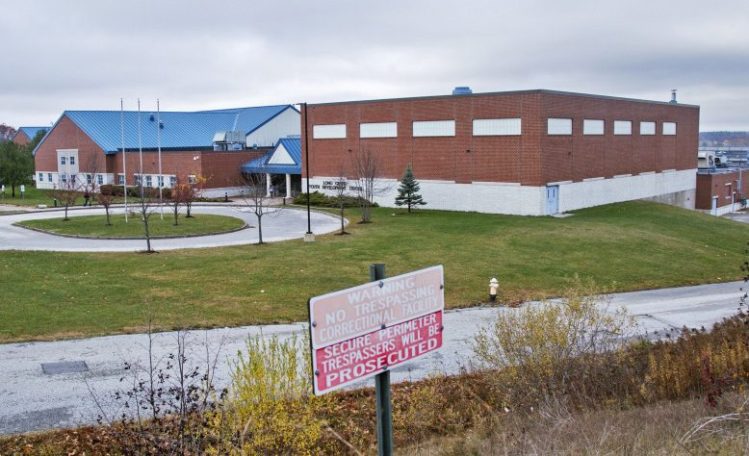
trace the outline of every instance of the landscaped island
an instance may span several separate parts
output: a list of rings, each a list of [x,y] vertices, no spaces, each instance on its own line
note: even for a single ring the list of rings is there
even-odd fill
[[[17,225],[55,234],[91,238],[116,238],[120,239],[135,238],[144,238],[144,227],[139,215],[131,215],[126,223],[124,214],[111,215],[111,225],[107,225],[105,215],[72,216],[66,222],[63,218],[30,220],[17,223]],[[157,213],[151,215],[149,219],[149,230],[152,238],[162,238],[207,235],[222,233],[242,229],[246,223],[242,220],[234,217],[206,214],[201,214],[191,217],[179,217],[179,225],[174,225],[174,219],[170,211],[166,211],[163,218]]]

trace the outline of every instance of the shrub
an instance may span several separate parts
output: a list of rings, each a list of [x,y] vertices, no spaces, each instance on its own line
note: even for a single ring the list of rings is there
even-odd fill
[[[528,306],[514,311],[501,312],[493,323],[481,329],[474,339],[473,347],[480,362],[488,368],[501,371],[513,379],[510,397],[513,402],[536,402],[546,397],[570,393],[569,384],[583,376],[592,376],[604,372],[611,362],[611,356],[616,356],[625,345],[627,337],[634,327],[634,321],[623,308],[610,310],[606,300],[592,282],[584,282],[576,277],[561,299]]]
[[[353,207],[360,207],[361,197],[345,195],[341,197],[335,196],[329,196],[317,191],[310,193],[310,205],[320,207],[340,207],[341,200],[343,200],[344,207],[348,208]],[[294,198],[293,203],[299,205],[307,205],[307,193],[301,193]],[[372,203],[371,207],[378,207],[377,203]]]
[[[311,377],[311,365],[309,361],[309,343],[294,336],[281,342],[276,335],[268,339],[258,335],[247,340],[247,354],[239,353],[234,366],[230,391],[220,410],[209,414],[206,421],[217,444],[206,452],[213,454],[309,454],[320,449],[325,423],[319,419],[325,399],[312,396]]]

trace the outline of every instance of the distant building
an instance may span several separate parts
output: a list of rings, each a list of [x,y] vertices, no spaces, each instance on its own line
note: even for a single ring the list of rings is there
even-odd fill
[[[464,87],[453,95],[315,104],[307,106],[307,118],[303,119],[308,139],[310,189],[334,193],[326,184],[345,174],[349,187],[355,186],[353,164],[358,154],[369,152],[377,158],[381,172],[377,180],[381,191],[374,200],[381,205],[393,206],[399,180],[408,164],[412,166],[428,208],[526,215],[545,215],[622,201],[649,198],[694,209],[699,121],[699,106],[544,90],[473,94]]]
[[[742,208],[747,194],[747,186],[749,182],[749,147],[700,147],[698,153],[698,166],[697,179],[696,208],[717,216],[737,211]]]
[[[262,156],[242,165],[241,169],[243,174],[266,174],[266,196],[282,196],[288,198],[295,196],[301,191],[301,145],[299,136],[283,138],[277,142],[275,148]]]
[[[235,192],[241,178],[241,165],[261,156],[275,147],[280,138],[300,134],[300,114],[292,105],[279,105],[194,112],[142,112],[126,111],[123,115],[118,111],[65,111],[35,150],[36,179],[38,188],[52,188],[73,182],[83,182],[95,179],[97,184],[138,185],[141,179],[147,187],[172,187],[178,182],[192,182],[199,176],[207,178],[206,195],[224,196],[224,192]],[[161,149],[161,173],[158,164],[158,149],[160,143]],[[142,148],[142,174],[139,148]]]
[[[41,131],[45,133],[49,131],[50,127],[29,127],[20,127],[12,139],[12,141],[19,145],[24,145],[28,144],[35,138],[37,134]]]

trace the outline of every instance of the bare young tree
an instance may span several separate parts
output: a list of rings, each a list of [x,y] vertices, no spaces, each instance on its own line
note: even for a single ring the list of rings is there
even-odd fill
[[[152,249],[151,242],[151,236],[149,226],[149,221],[154,212],[154,203],[159,200],[154,201],[153,194],[154,193],[152,188],[145,188],[143,180],[144,182],[143,176],[140,176],[138,184],[139,188],[139,196],[138,211],[143,223],[144,231],[144,237],[146,241],[147,248],[145,252],[150,253],[156,252]]]
[[[381,192],[386,190],[376,181],[381,173],[381,166],[379,158],[375,153],[368,149],[362,149],[353,157],[353,168],[355,183],[351,188],[356,191],[361,211],[361,218],[360,223],[371,223],[371,208],[374,201],[374,197]]]
[[[84,206],[88,206],[91,200],[99,187],[98,180],[98,176],[103,168],[102,163],[103,156],[97,153],[94,153],[88,156],[87,162],[84,169],[87,170],[81,174],[80,188],[83,192],[84,200],[85,198]]]
[[[74,206],[77,199],[80,195],[76,175],[63,175],[59,183],[55,185],[52,194],[54,199],[56,199],[64,208],[64,221],[69,221],[68,212],[69,206]]]
[[[345,229],[345,215],[344,217],[347,183],[347,177],[346,179],[345,174],[342,169],[340,173],[339,172],[340,177],[336,178],[334,186],[337,201],[339,208],[340,222],[341,226],[338,235],[345,235],[350,234]]]
[[[267,213],[268,205],[267,185],[266,174],[262,173],[243,174],[242,187],[242,192],[239,198],[251,209],[252,209],[257,218],[258,224],[258,244],[263,244],[262,221],[262,217]]]
[[[187,183],[177,183],[172,190],[171,200],[171,204],[173,208],[174,224],[176,226],[178,225],[179,211],[179,207],[182,205],[188,208],[189,211],[190,206],[195,197],[195,191],[193,186]]]
[[[97,202],[105,208],[106,220],[106,225],[111,227],[111,218],[110,209],[114,199],[113,191],[111,185],[102,185],[99,190],[99,192],[97,195]]]

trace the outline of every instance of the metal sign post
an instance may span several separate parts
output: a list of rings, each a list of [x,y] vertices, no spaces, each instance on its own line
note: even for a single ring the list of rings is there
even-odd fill
[[[390,393],[390,372],[385,366],[385,370],[375,376],[376,407],[377,425],[376,429],[378,445],[378,456],[389,456],[393,454],[392,419],[392,411]],[[370,281],[376,281],[385,279],[385,264],[370,264]]]

